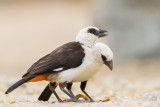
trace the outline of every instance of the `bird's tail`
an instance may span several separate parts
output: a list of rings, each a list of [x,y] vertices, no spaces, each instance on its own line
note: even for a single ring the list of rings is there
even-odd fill
[[[47,85],[47,86],[41,94],[38,99],[40,101],[48,101],[52,93],[52,92],[49,87],[49,85]]]
[[[8,94],[18,87],[20,86],[31,79],[33,78],[23,78],[17,82],[9,88],[8,89],[5,93],[6,94]]]
[[[48,101],[52,94],[53,89],[54,91],[55,89],[59,84],[60,83],[55,82],[50,82],[46,87],[39,97],[38,100],[41,101]],[[51,90],[52,90],[52,91],[51,91]]]

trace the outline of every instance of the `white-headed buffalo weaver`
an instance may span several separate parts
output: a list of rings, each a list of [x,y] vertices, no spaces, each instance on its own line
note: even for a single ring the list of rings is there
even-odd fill
[[[87,80],[83,81],[81,81],[81,85],[80,87],[83,93],[89,98],[92,103],[93,101],[93,99],[85,92],[85,88],[88,80],[91,77],[96,73],[97,73],[103,64],[104,64],[110,68],[112,71],[113,67],[113,61],[112,63],[113,55],[113,54],[110,48],[106,45],[102,43],[96,43],[94,47],[91,50],[92,55],[90,57],[91,59],[87,61],[90,61],[90,66],[91,71],[87,70],[89,71],[81,71],[83,72],[79,75],[82,76],[87,76],[85,75],[89,76],[86,78],[88,78]],[[50,82],[41,94],[39,98],[38,99],[38,100],[43,101],[48,101],[53,91],[51,90],[55,90],[55,89],[58,85],[58,83],[56,82]],[[69,82],[68,84],[67,82],[67,87],[66,87],[69,93],[74,96],[74,95],[71,90],[71,89],[73,82]],[[59,96],[57,99],[60,100]],[[86,74],[89,73],[91,74]]]
[[[92,58],[91,50],[95,43],[98,38],[106,36],[105,32],[107,31],[94,27],[88,27],[81,30],[76,37],[76,41],[67,43],[59,47],[50,53],[46,55],[33,64],[28,70],[22,77],[22,79],[17,82],[9,88],[6,92],[7,95],[9,93],[18,87],[25,83],[32,82],[36,82],[44,80],[52,82],[58,82],[61,90],[69,96],[73,101],[77,101],[77,100],[74,96],[70,94],[64,89],[67,85],[67,83],[72,82],[79,82],[89,80],[87,79],[91,77],[92,70],[92,66],[90,63],[91,56]],[[55,91],[53,93],[57,94],[55,92]]]

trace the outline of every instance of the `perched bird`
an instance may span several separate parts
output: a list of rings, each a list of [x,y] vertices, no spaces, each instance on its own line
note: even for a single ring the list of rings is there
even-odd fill
[[[67,83],[67,87],[66,87],[69,93],[75,97],[71,90],[72,84],[77,80],[79,80],[80,78],[81,85],[80,87],[83,93],[89,98],[92,103],[93,101],[93,100],[85,91],[85,89],[88,79],[94,75],[94,74],[98,72],[102,65],[104,64],[110,68],[112,71],[113,67],[113,63],[112,61],[113,57],[113,53],[110,48],[106,45],[102,43],[96,43],[95,46],[93,46],[90,50],[90,55],[88,60],[86,60],[86,63],[90,62],[90,66],[88,66],[83,69],[84,71],[79,72],[78,76],[76,77],[75,81],[74,81],[72,80],[71,82]],[[55,89],[57,86],[58,85],[57,82],[50,82],[41,94],[39,98],[38,99],[38,100],[43,101],[48,101],[52,93],[53,91],[54,93]],[[60,99],[60,98],[56,96],[59,101]]]
[[[77,101],[77,99],[73,96],[68,93],[64,88],[65,88],[67,84],[66,85],[67,82],[82,81],[85,79],[87,79],[89,75],[85,74],[84,76],[81,76],[81,71],[87,71],[90,67],[88,66],[91,66],[89,61],[86,61],[89,59],[90,53],[90,49],[94,44],[98,38],[106,36],[105,32],[107,31],[105,30],[103,30],[96,27],[88,27],[81,30],[76,37],[76,41],[67,43],[59,47],[50,53],[46,55],[33,64],[28,70],[22,77],[22,79],[21,79],[10,87],[5,93],[6,94],[10,93],[11,92],[18,87],[25,83],[31,82],[35,82],[45,80],[52,82],[58,82],[61,90],[69,96],[73,101]],[[84,70],[84,68],[88,68],[86,69]]]

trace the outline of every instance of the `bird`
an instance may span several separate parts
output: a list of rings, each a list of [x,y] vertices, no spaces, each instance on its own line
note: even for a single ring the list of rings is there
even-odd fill
[[[106,45],[103,43],[96,43],[92,50],[92,52],[93,56],[90,56],[92,60],[92,62],[89,62],[92,64],[91,68],[92,66],[92,71],[89,72],[91,76],[90,77],[91,77],[97,73],[102,66],[104,64],[109,67],[110,70],[114,69],[113,68],[113,53],[111,49]],[[56,82],[50,82],[46,87],[39,97],[38,100],[41,101],[48,101],[51,95],[55,90],[58,85],[58,83]],[[83,93],[89,98],[91,102],[94,102],[94,100],[86,93],[85,88],[88,80],[89,80],[89,76],[87,79],[87,80],[81,81],[81,83],[80,87]],[[73,82],[74,81],[67,83],[67,86],[66,87],[69,93],[75,97],[71,90],[71,89]],[[62,100],[58,97],[60,96],[55,95],[59,102],[59,100]],[[81,76],[84,76],[84,73],[81,73]],[[87,71],[83,71],[81,72],[85,72]]]
[[[106,32],[108,31],[101,29],[100,29],[96,27],[91,27],[93,26],[84,28],[77,34],[76,39],[75,41],[67,43],[57,48],[50,53],[41,58],[32,65],[22,77],[21,79],[10,87],[9,87],[5,93],[6,94],[8,94],[14,90],[18,87],[25,83],[34,82],[36,82],[44,80],[52,82],[58,82],[61,90],[69,96],[73,101],[77,101],[77,99],[70,95],[64,88],[66,87],[66,83],[68,82],[75,81],[80,81],[82,76],[79,77],[81,78],[77,78],[79,73],[84,67],[88,66],[88,63],[86,63],[86,60],[88,60],[89,54],[88,53],[97,40],[102,37],[107,36]]]

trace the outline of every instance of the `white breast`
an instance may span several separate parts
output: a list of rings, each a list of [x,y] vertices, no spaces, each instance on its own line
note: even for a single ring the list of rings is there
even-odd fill
[[[72,82],[70,81],[77,82],[85,81],[87,80],[97,73],[103,64],[99,62],[96,59],[95,61],[95,57],[92,53],[92,48],[84,47],[83,45],[84,50],[85,48],[85,54],[86,52],[84,59],[83,58],[83,63],[78,67],[70,69],[63,71],[60,73],[58,73],[56,80],[59,82],[66,82],[64,81]]]

